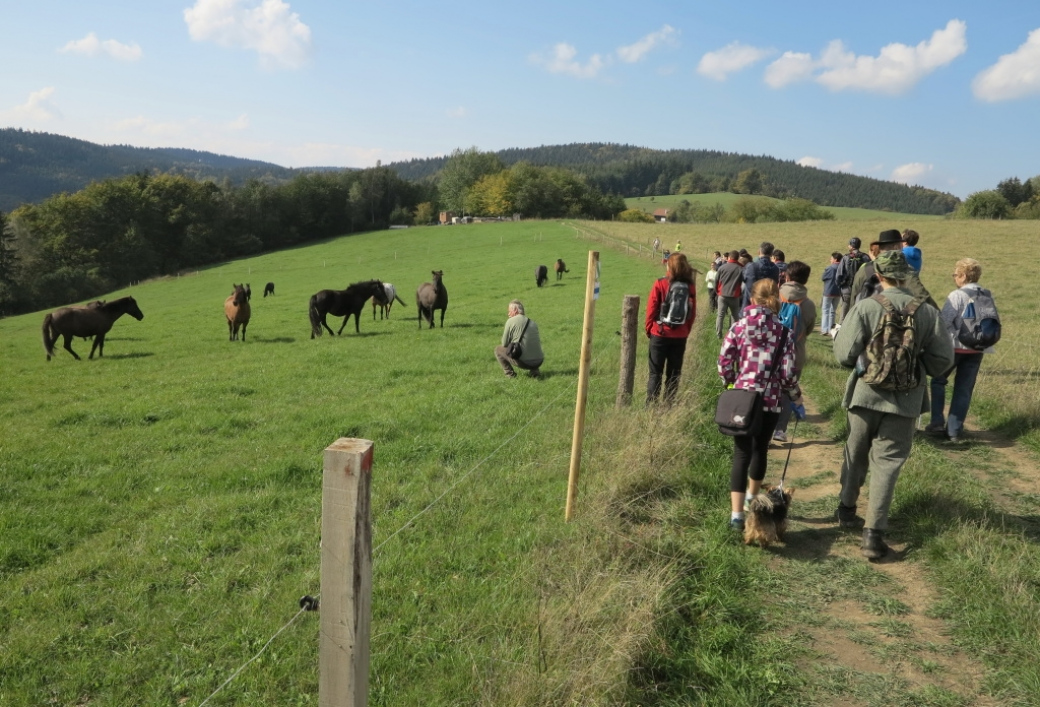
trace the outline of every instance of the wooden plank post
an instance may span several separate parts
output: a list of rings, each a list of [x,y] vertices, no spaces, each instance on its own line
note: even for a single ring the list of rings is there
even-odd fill
[[[616,403],[617,408],[627,407],[631,402],[634,383],[634,375],[638,334],[638,326],[640,303],[640,297],[636,295],[625,295],[623,302],[619,382]]]
[[[582,452],[582,446],[588,390],[589,367],[591,362],[594,313],[596,290],[599,274],[599,251],[589,251],[582,342],[580,358],[579,377],[570,460],[568,487],[565,514],[565,519],[568,523],[572,518],[577,488]]]
[[[321,548],[319,674],[319,706],[324,707],[366,707],[369,678],[372,573],[372,552],[370,506],[371,467],[373,456],[373,444],[370,440],[341,438],[324,450],[321,537]]]

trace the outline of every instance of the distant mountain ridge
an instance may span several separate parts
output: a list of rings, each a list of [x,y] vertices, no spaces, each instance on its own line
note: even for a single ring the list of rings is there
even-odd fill
[[[237,185],[253,178],[274,184],[285,182],[303,170],[294,170],[271,163],[182,148],[143,148],[124,145],[100,145],[82,140],[48,133],[6,128],[0,130],[0,211],[10,211],[22,203],[40,201],[57,193],[79,191],[92,181],[118,177],[139,172],[175,173],[199,179],[228,180]]]
[[[672,183],[686,173],[697,172],[711,182],[713,178],[734,180],[744,170],[757,169],[762,175],[767,187],[765,193],[772,196],[805,198],[824,206],[842,206],[886,210],[906,213],[943,214],[953,211],[960,202],[956,196],[934,190],[845,173],[827,171],[771,157],[706,150],[662,150],[612,143],[575,143],[566,145],[505,149],[495,153],[507,167],[522,160],[535,165],[567,167],[584,174],[603,191],[627,197],[673,194]],[[449,158],[445,156],[389,164],[402,178],[413,180],[433,177],[444,165]]]

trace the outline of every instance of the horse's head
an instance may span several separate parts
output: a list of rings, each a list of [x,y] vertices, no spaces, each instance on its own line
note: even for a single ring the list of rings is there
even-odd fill
[[[386,288],[383,282],[379,280],[373,280],[371,283],[371,295],[377,303],[385,305],[389,304],[389,297],[388,299]]]
[[[442,269],[437,271],[432,271],[433,281],[435,285],[440,283],[442,280],[443,273]]]
[[[234,284],[232,294],[234,298],[233,300],[233,304],[238,307],[243,306],[247,301],[246,289],[241,284]]]
[[[144,316],[134,298],[129,296],[117,301],[123,304],[121,306],[122,310],[139,321],[142,320]]]

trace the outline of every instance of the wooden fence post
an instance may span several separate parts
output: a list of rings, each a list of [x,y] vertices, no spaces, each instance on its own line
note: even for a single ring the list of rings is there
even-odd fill
[[[592,354],[592,342],[595,302],[595,288],[598,283],[599,272],[599,251],[589,251],[582,343],[579,370],[579,376],[570,461],[568,488],[565,513],[565,519],[568,523],[572,518],[574,502],[576,498],[584,432],[584,425],[588,391],[589,368]]]
[[[629,405],[632,398],[638,334],[638,324],[640,304],[640,297],[633,295],[625,295],[623,302],[619,383],[616,401],[616,407],[621,408]]]
[[[372,566],[370,495],[373,443],[369,440],[341,438],[324,450],[321,537],[321,548],[319,674],[319,706],[324,707],[366,707],[369,679]]]

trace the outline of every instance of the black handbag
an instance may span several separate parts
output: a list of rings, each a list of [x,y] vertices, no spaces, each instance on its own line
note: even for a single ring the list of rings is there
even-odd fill
[[[759,430],[762,413],[762,394],[757,391],[741,389],[726,389],[719,397],[716,410],[715,421],[721,433],[728,436],[744,436],[756,434]],[[784,326],[776,354],[770,368],[770,380],[774,375],[781,361],[786,344],[789,330]]]
[[[523,351],[520,342],[522,339],[531,320],[528,318],[523,327],[517,341],[511,342],[506,346],[506,353],[509,358],[515,360],[519,360]]]

